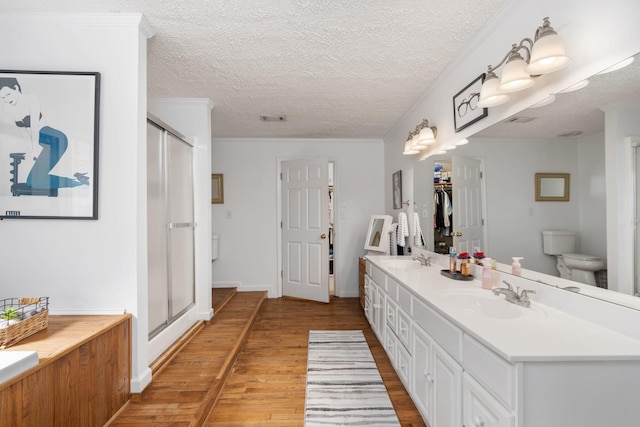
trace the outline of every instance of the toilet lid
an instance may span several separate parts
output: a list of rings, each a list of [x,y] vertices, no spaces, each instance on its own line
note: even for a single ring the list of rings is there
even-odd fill
[[[575,254],[571,253],[569,254],[564,254],[562,255],[564,258],[582,261],[598,261],[602,259],[600,257],[582,254]]]

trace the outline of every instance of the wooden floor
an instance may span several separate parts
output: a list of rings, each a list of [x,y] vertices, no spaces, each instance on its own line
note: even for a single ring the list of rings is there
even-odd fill
[[[255,294],[242,292],[232,297],[223,309],[217,309],[211,324],[202,329],[184,349],[157,375],[138,403],[134,403],[111,425],[120,426],[190,426],[199,425],[224,427],[239,426],[303,426],[304,415],[308,330],[363,330],[399,418],[403,426],[426,426],[392,367],[382,347],[373,334],[363,314],[357,298],[336,298],[327,304],[285,298],[264,300],[226,383],[217,385],[220,395],[209,403],[206,396],[212,394],[217,375],[210,374],[221,369],[219,360],[237,338],[248,315],[242,311],[250,311],[251,304],[256,304]]]

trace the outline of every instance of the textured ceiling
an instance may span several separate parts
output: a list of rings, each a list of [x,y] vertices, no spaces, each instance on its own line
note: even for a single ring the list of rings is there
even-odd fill
[[[26,0],[18,1],[0,0],[0,11],[31,12],[143,12],[156,34],[149,42],[148,97],[189,97],[210,98],[214,103],[212,133],[216,137],[381,138],[416,101],[429,85],[474,37],[482,26],[502,6],[503,0],[383,0],[328,1],[324,0]],[[259,115],[287,115],[287,122],[260,122]]]

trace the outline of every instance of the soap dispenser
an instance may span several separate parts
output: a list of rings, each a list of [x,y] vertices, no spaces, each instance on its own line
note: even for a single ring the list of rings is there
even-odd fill
[[[493,286],[493,278],[491,262],[491,258],[485,257],[482,261],[483,266],[482,275],[482,288],[490,290]]]
[[[524,259],[522,257],[512,257],[513,262],[512,265],[512,274],[515,275],[520,276],[521,274],[521,267],[520,260]]]

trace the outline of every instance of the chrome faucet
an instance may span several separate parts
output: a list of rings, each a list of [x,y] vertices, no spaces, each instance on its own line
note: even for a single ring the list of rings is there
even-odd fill
[[[424,257],[426,256],[422,253],[421,252],[420,256],[412,256],[412,258],[411,259],[415,261],[415,260],[419,261],[421,265],[426,266],[431,266],[431,257]]]
[[[505,295],[506,301],[525,307],[530,307],[530,300],[528,296],[529,294],[533,294],[537,293],[533,290],[525,289],[520,292],[518,287],[515,292],[510,284],[505,280],[502,282],[508,287],[504,288],[493,288],[492,291],[495,295]]]

